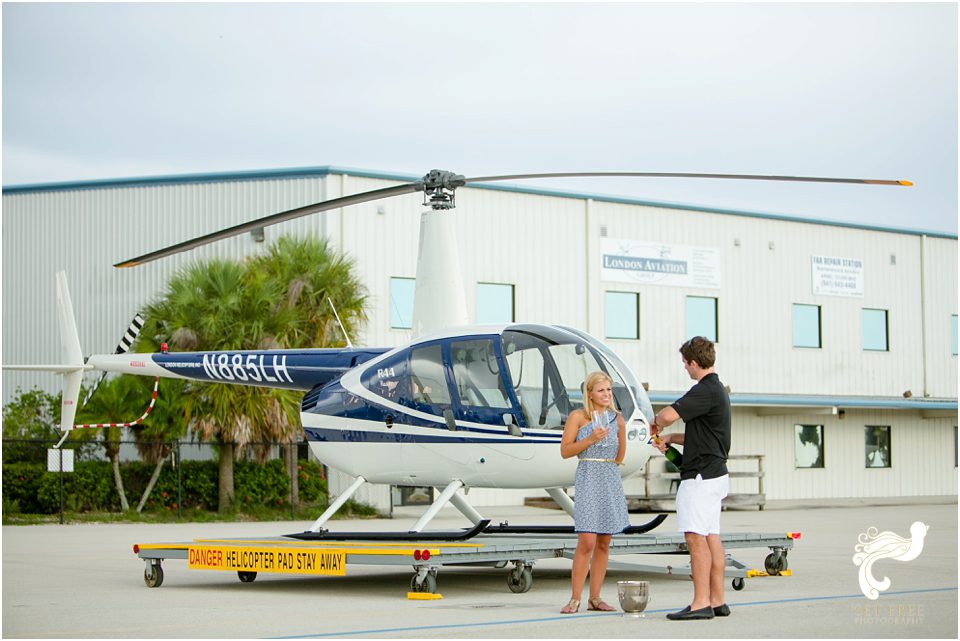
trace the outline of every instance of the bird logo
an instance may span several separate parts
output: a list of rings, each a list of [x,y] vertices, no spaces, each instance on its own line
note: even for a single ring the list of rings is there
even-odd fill
[[[911,561],[921,554],[925,537],[930,527],[922,522],[916,521],[910,526],[910,538],[904,538],[891,531],[878,532],[875,527],[868,528],[867,532],[859,535],[852,562],[859,567],[859,581],[862,592],[868,599],[875,600],[879,597],[879,592],[888,590],[891,585],[890,579],[885,576],[879,582],[872,573],[873,564],[880,559],[891,559],[903,562]]]

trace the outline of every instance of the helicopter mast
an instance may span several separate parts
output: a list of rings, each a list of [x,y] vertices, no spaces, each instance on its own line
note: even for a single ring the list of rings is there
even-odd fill
[[[412,328],[413,338],[434,330],[449,327],[467,325],[469,321],[454,224],[450,210],[455,207],[455,188],[464,185],[464,176],[434,169],[424,177],[424,205],[431,208],[421,214],[420,231]]]

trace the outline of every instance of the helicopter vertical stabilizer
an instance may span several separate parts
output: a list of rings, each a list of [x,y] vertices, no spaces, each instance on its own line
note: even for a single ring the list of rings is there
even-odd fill
[[[61,340],[63,371],[63,382],[61,406],[61,420],[60,429],[65,432],[73,428],[84,368],[83,358],[73,309],[66,278],[65,272],[61,271],[56,274],[57,314]]]

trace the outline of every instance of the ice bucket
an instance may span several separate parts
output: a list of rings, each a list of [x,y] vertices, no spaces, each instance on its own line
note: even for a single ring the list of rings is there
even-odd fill
[[[642,613],[645,609],[649,601],[649,581],[618,581],[618,595],[621,607],[625,615],[636,617],[643,617]]]

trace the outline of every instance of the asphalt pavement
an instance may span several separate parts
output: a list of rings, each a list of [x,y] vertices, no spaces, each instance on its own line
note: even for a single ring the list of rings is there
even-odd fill
[[[198,538],[266,537],[304,531],[310,522],[43,525],[2,527],[2,635],[6,638],[571,638],[958,638],[958,513],[956,497],[900,500],[898,504],[871,505],[858,500],[838,505],[773,503],[764,511],[726,511],[721,518],[724,532],[802,533],[789,555],[790,576],[748,578],[743,591],[725,590],[732,616],[705,621],[673,622],[664,616],[689,604],[693,583],[681,576],[643,575],[634,570],[611,570],[606,577],[604,598],[617,605],[617,580],[650,580],[650,601],[643,617],[585,611],[586,599],[577,615],[558,614],[569,597],[570,560],[548,559],[536,562],[532,589],[518,595],[507,590],[507,569],[448,567],[440,569],[437,591],[443,599],[408,600],[411,566],[349,565],[344,577],[262,574],[252,583],[241,583],[234,572],[188,570],[186,560],[164,560],[165,583],[159,588],[147,588],[143,579],[144,562],[133,553],[134,543],[188,542]],[[909,540],[914,521],[928,526],[920,555],[906,562],[882,557],[871,569],[877,581],[887,577],[890,585],[875,601],[864,596],[853,556],[860,537],[890,532]],[[567,515],[551,509],[522,507],[480,509],[497,524],[570,524]],[[403,508],[391,519],[333,521],[329,527],[339,530],[406,530],[415,522],[419,511]],[[431,530],[467,527],[467,521],[451,508],[445,508],[430,525]],[[676,556],[637,555],[615,558],[618,562],[679,565],[685,560]],[[767,548],[732,550],[737,560],[761,570]],[[672,513],[658,531],[674,532],[676,520]],[[632,514],[632,523],[645,523],[649,515]]]

